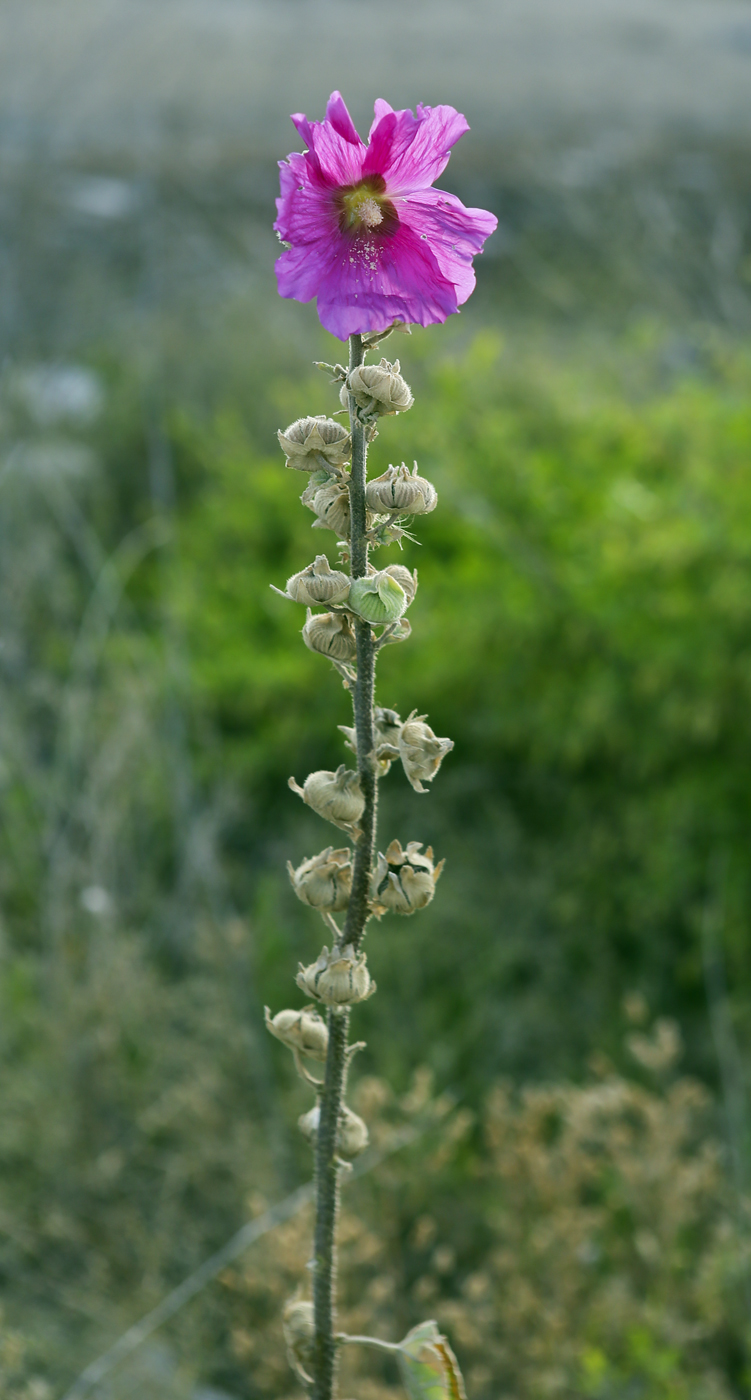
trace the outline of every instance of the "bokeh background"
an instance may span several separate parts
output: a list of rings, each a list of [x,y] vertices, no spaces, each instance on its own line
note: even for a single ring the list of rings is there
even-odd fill
[[[311,362],[342,355],[308,308],[277,299],[273,271],[276,161],[299,144],[288,113],[318,115],[337,86],[363,129],[378,95],[399,106],[453,102],[472,124],[441,183],[501,221],[478,265],[478,292],[453,324],[400,338],[396,352],[418,400],[411,414],[382,423],[372,463],[416,458],[441,495],[403,559],[421,572],[411,643],[383,655],[379,699],[405,713],[416,707],[457,744],[428,797],[415,795],[395,770],[383,788],[382,838],[431,842],[448,864],[432,907],[411,920],[385,919],[368,938],[379,994],[361,1010],[355,1098],[383,1152],[407,1128],[417,1136],[347,1187],[342,1268],[345,1325],[395,1339],[428,1314],[442,1321],[465,1368],[471,1400],[717,1400],[749,1394],[748,1056],[751,793],[751,4],[746,0],[378,0],[3,0],[0,4],[0,1047],[0,1381],[9,1399],[269,1400],[297,1393],[283,1356],[279,1309],[305,1273],[310,1223],[305,1213],[263,1236],[118,1365],[72,1390],[80,1373],[241,1227],[309,1178],[311,1157],[294,1124],[311,1099],[263,1025],[263,1006],[298,1005],[293,969],[317,954],[322,929],[291,892],[284,869],[331,840],[286,788],[287,776],[338,765],[348,700],[333,672],[301,645],[297,612],[270,591],[322,547],[276,446],[274,431],[302,413],[332,411],[335,392]],[[390,1364],[364,1357],[343,1383],[360,1400],[387,1400],[398,1384]]]

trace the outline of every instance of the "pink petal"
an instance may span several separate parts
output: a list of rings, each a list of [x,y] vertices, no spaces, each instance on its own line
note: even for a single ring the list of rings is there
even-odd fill
[[[390,150],[386,153],[386,131],[380,143],[385,163],[379,172],[385,177],[389,194],[407,194],[414,190],[428,188],[444,170],[449,160],[451,148],[469,128],[466,118],[452,107],[444,105],[434,108],[418,106],[416,118],[409,110],[394,113],[397,123],[391,138]],[[376,141],[381,122],[376,122],[372,131],[372,141]],[[381,121],[389,119],[385,113]]]
[[[486,210],[466,208],[459,199],[445,191],[429,189],[415,192],[408,197],[396,201],[400,224],[408,227],[428,245],[442,274],[456,286],[458,304],[462,305],[473,291],[476,281],[471,259],[482,251],[484,243],[497,226],[497,218]]]
[[[333,202],[332,187],[319,177],[311,179],[306,163],[308,157],[290,156],[290,164],[280,163],[281,173],[281,197],[277,201],[278,216],[274,226],[280,237],[296,246],[307,246],[323,239],[339,237],[338,214]]]
[[[345,140],[356,146],[362,146],[363,144],[355,128],[345,103],[340,92],[336,90],[330,96],[326,110],[326,119]]]
[[[328,103],[335,119],[333,123],[328,117],[324,122],[311,122],[302,114],[293,114],[292,121],[308,148],[308,160],[311,174],[317,174],[327,183],[334,186],[356,183],[360,178],[363,158],[366,148],[357,135],[343,101],[339,98],[341,107],[334,101],[339,95],[335,93]],[[350,131],[354,135],[357,145],[351,138]]]
[[[276,265],[280,295],[306,301],[317,295],[319,316],[323,325],[342,340],[355,332],[381,330],[397,319],[424,325],[445,321],[458,307],[455,287],[442,273],[430,248],[420,236],[401,224],[393,235],[380,242],[368,234],[357,240],[340,234],[312,246],[290,249],[281,256]]]
[[[420,125],[419,121],[409,109],[397,112],[389,108],[371,127],[370,141],[363,165],[363,176],[376,173],[381,174],[386,178],[388,185],[390,172],[398,163],[414,140]]]

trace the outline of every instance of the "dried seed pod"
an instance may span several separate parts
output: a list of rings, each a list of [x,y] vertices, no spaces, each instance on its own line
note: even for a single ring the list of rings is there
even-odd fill
[[[350,532],[350,514],[349,493],[347,486],[338,481],[332,481],[323,484],[311,483],[301,495],[301,502],[309,507],[317,517],[312,528],[322,528],[334,530],[339,538],[348,539]]]
[[[282,1315],[283,1333],[287,1351],[287,1358],[292,1369],[305,1385],[311,1384],[315,1357],[315,1328],[313,1304],[294,1296],[286,1302]]]
[[[363,812],[365,800],[361,788],[358,774],[342,765],[334,772],[319,770],[309,775],[301,789],[292,776],[287,783],[313,810],[336,826],[351,833]]]
[[[386,566],[383,572],[388,574],[398,582],[407,597],[407,605],[411,604],[416,594],[418,584],[417,569],[411,573],[407,567],[397,563]]]
[[[330,954],[325,945],[316,962],[305,968],[300,964],[296,980],[299,987],[309,995],[335,1009],[365,1000],[375,992],[376,984],[371,980],[364,954],[355,955],[353,946],[349,944],[343,949],[334,946]]]
[[[338,468],[350,460],[352,447],[350,434],[341,423],[324,415],[317,415],[298,419],[283,431],[279,430],[277,435],[280,445],[286,456],[286,466],[297,470],[310,471],[320,469],[322,465],[332,468]]]
[[[346,574],[338,570],[332,570],[326,556],[318,554],[314,562],[287,580],[286,589],[286,596],[297,602],[313,606],[325,604],[337,605],[346,602],[350,585],[350,579]]]
[[[339,661],[347,662],[355,659],[357,650],[356,639],[348,613],[334,613],[312,614],[309,610],[307,620],[302,630],[302,636],[307,648]]]
[[[419,476],[416,461],[411,473],[404,462],[399,466],[390,465],[385,473],[366,484],[366,502],[371,510],[378,513],[397,512],[414,515],[428,513],[435,508],[438,498],[435,488],[427,479]]]
[[[389,846],[385,854],[379,853],[371,881],[371,898],[373,911],[379,918],[384,911],[408,915],[430,904],[445,861],[434,867],[432,847],[421,855],[422,843],[410,842],[404,852],[398,840],[394,840]]]
[[[400,756],[397,744],[398,736],[402,722],[396,711],[377,706],[374,711],[374,726],[376,742],[375,755],[378,766],[379,776],[384,776],[389,772],[392,761]],[[338,727],[345,737],[346,746],[356,754],[357,750],[356,730],[352,727],[340,725]]]
[[[325,1023],[316,1011],[311,1008],[306,1008],[301,1011],[286,1009],[271,1017],[269,1007],[264,1007],[266,1025],[271,1034],[292,1050],[318,1061],[325,1061],[328,1043],[328,1031]]]
[[[363,1120],[345,1105],[342,1109],[337,1132],[337,1149],[340,1156],[347,1160],[352,1160],[368,1146],[369,1135],[367,1126]],[[308,1142],[315,1145],[320,1119],[320,1107],[317,1103],[310,1111],[298,1118],[298,1127]]]
[[[288,860],[287,867],[293,888],[298,898],[304,903],[323,912],[337,913],[347,909],[351,892],[352,870],[352,853],[349,847],[335,850],[330,846],[324,851],[304,861],[295,870]]]
[[[402,616],[408,604],[408,598],[402,586],[391,574],[384,570],[352,581],[348,601],[348,608],[372,624],[378,625],[395,622]]]
[[[438,739],[428,725],[424,723],[426,716],[418,716],[414,710],[400,730],[398,745],[405,773],[414,790],[418,792],[426,792],[421,781],[431,782],[435,776],[445,755],[453,749],[455,743],[448,738]]]
[[[340,392],[340,401],[346,409],[349,405],[349,392],[353,395],[358,406],[364,416],[376,417],[405,411],[413,406],[414,399],[410,389],[400,372],[400,364],[397,359],[392,365],[383,357],[378,365],[362,365],[352,370]]]

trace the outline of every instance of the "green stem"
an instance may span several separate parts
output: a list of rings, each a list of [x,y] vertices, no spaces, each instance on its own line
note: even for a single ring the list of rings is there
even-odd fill
[[[334,1400],[338,1349],[334,1331],[336,1319],[336,1229],[339,1206],[339,1167],[336,1150],[336,1135],[346,1087],[348,1014],[330,1011],[328,1018],[329,1040],[316,1146],[316,1218],[314,1242],[314,1282],[315,1350],[313,1400]],[[354,860],[352,892],[341,942],[359,949],[369,915],[368,900],[375,845],[377,801],[377,777],[373,761],[374,737],[375,646],[370,625],[356,618],[357,678],[352,691],[357,745],[357,766],[365,802]],[[355,400],[350,396],[349,407],[353,449],[350,485],[350,556],[352,577],[362,577],[367,573],[368,554],[365,493],[367,444],[366,431],[358,421]],[[361,335],[350,336],[349,371],[363,363],[365,355]]]

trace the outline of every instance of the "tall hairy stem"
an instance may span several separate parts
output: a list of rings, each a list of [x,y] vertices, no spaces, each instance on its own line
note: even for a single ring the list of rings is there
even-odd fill
[[[316,1148],[316,1219],[314,1241],[314,1284],[315,1354],[313,1400],[332,1400],[335,1391],[337,1348],[334,1338],[336,1298],[336,1231],[339,1206],[339,1170],[336,1147],[337,1128],[345,1090],[347,1065],[348,1013],[331,1010],[328,1016],[329,1039]],[[375,648],[370,624],[356,618],[357,679],[352,690],[357,747],[357,764],[365,805],[360,823],[362,832],[355,849],[351,895],[342,940],[359,950],[368,916],[368,897],[375,845],[377,801],[377,778],[373,759],[374,735]],[[365,492],[367,444],[365,428],[358,421],[356,404],[350,394],[349,404],[352,447],[350,494],[351,530],[350,544],[351,574],[356,579],[366,574],[368,557]],[[363,363],[365,353],[361,335],[352,335],[349,344],[349,371]]]

